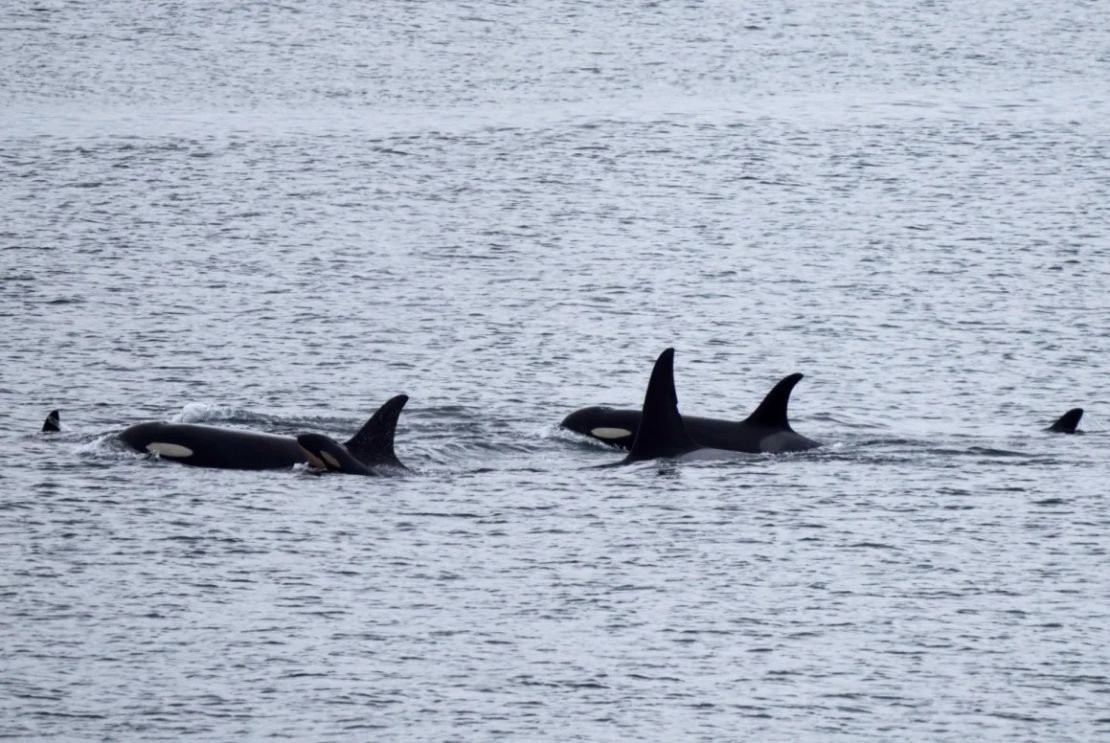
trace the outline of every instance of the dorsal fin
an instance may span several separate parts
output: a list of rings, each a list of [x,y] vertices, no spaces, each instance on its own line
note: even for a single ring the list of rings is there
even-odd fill
[[[1074,408],[1069,410],[1046,430],[1059,433],[1075,433],[1080,420],[1085,412],[1082,408]]]
[[[360,430],[343,446],[357,459],[368,466],[391,466],[401,468],[405,466],[397,459],[394,449],[394,439],[398,418],[409,397],[403,394],[394,397],[381,406]]]
[[[624,461],[631,462],[660,458],[674,457],[699,448],[688,434],[678,409],[673,373],[674,348],[668,348],[660,354],[654,366],[644,398],[641,421],[629,454]]]
[[[42,427],[41,432],[45,433],[60,432],[60,415],[59,410],[52,410],[45,420]]]
[[[794,373],[785,377],[774,386],[757,408],[743,423],[751,425],[789,431],[794,430],[789,426],[787,410],[790,396],[796,384],[805,376],[800,373]]]

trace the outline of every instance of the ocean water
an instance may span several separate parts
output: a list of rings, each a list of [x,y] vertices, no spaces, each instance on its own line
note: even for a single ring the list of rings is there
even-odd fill
[[[1110,7],[1099,3],[800,2],[582,3],[133,3],[18,3],[0,9],[0,444],[0,737],[19,740],[1018,740],[1110,739],[1110,462],[1110,292]],[[825,444],[811,453],[595,470],[621,454],[558,430],[564,415],[587,404],[638,405],[655,356],[674,345],[680,407],[688,413],[742,419],[782,375],[804,372],[790,405],[795,429]],[[113,435],[137,420],[193,421],[271,432],[349,434],[384,400],[409,393],[396,448],[413,473],[390,479],[194,469],[123,452]],[[1071,406],[1085,407],[1084,436],[1053,436],[1042,429]],[[42,418],[60,407],[63,433],[40,436]]]

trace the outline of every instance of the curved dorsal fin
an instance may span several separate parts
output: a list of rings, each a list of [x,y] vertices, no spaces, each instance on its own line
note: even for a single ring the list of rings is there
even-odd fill
[[[793,431],[789,424],[787,411],[790,395],[796,384],[805,376],[800,373],[794,373],[785,377],[774,386],[757,408],[743,423],[788,431]]]
[[[1080,420],[1085,412],[1082,408],[1074,408],[1069,410],[1046,430],[1059,433],[1075,433]]]
[[[689,436],[678,409],[673,374],[674,348],[668,348],[660,354],[654,366],[644,398],[641,420],[629,454],[624,461],[631,462],[659,458],[674,457],[699,448]]]
[[[409,397],[403,394],[394,397],[381,406],[367,422],[344,446],[358,460],[368,466],[391,466],[401,468],[405,466],[397,459],[394,449],[394,439],[398,418]]]
[[[42,427],[41,432],[45,433],[60,432],[60,415],[59,410],[52,410],[45,420]]]

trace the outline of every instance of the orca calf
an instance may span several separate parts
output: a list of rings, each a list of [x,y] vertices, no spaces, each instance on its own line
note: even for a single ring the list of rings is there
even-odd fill
[[[1055,422],[1045,430],[1049,432],[1071,434],[1082,433],[1076,430],[1080,420],[1085,412],[1082,408],[1073,408],[1065,413]]]
[[[360,447],[352,448],[351,443],[341,444],[325,434],[312,433],[299,435],[295,440],[305,457],[315,468],[332,472],[373,476],[385,475],[407,470],[395,455],[393,444],[397,418],[407,399],[404,395],[392,399],[376,414],[375,418],[385,410],[378,425],[367,433],[372,439]],[[363,429],[364,433],[370,428],[369,424]]]
[[[370,461],[364,461],[353,456],[349,448],[326,435],[313,433],[299,435],[296,440],[308,460],[314,468],[331,472],[371,476],[380,476],[408,470],[395,456],[382,456],[374,458]]]
[[[795,373],[784,378],[773,387],[753,413],[740,422],[692,416],[682,416],[686,429],[693,440],[704,447],[749,453],[776,453],[807,450],[818,447],[819,443],[795,432],[788,422],[787,408],[792,390],[803,377],[802,373]],[[569,414],[561,423],[562,427],[623,449],[630,449],[640,425],[641,411],[596,406],[581,409]]]
[[[628,455],[616,465],[655,459],[680,459],[708,457],[734,457],[738,452],[702,446],[691,438],[678,408],[673,373],[674,348],[668,348],[661,353],[654,365],[645,395],[639,423]]]
[[[215,468],[255,470],[288,468],[304,462],[319,470],[331,470],[328,460],[314,457],[293,438],[204,425],[151,422],[132,425],[117,436],[125,445],[138,452],[156,454],[162,458],[188,465]],[[394,452],[394,437],[398,416],[409,398],[405,395],[398,395],[385,403],[350,440],[343,444],[332,442],[338,450],[328,454],[338,460],[362,463],[367,468],[382,464],[401,466]]]

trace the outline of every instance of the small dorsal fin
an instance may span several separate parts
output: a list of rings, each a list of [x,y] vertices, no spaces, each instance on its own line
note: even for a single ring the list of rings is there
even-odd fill
[[[367,422],[344,446],[353,456],[367,466],[389,466],[402,468],[405,466],[397,459],[394,449],[394,439],[398,418],[409,397],[402,394],[394,397],[381,406]]]
[[[1074,408],[1069,410],[1046,430],[1059,433],[1075,433],[1080,420],[1085,412],[1082,408]]]
[[[60,414],[59,410],[52,410],[45,420],[42,427],[41,432],[46,433],[60,432]]]
[[[751,425],[789,431],[793,430],[789,424],[787,411],[790,395],[796,384],[805,376],[800,373],[794,373],[785,377],[774,386],[757,408],[743,423]]]
[[[631,462],[660,458],[674,457],[699,448],[689,436],[678,409],[673,373],[674,348],[668,348],[660,354],[654,366],[644,398],[641,421],[629,454],[624,461]]]

